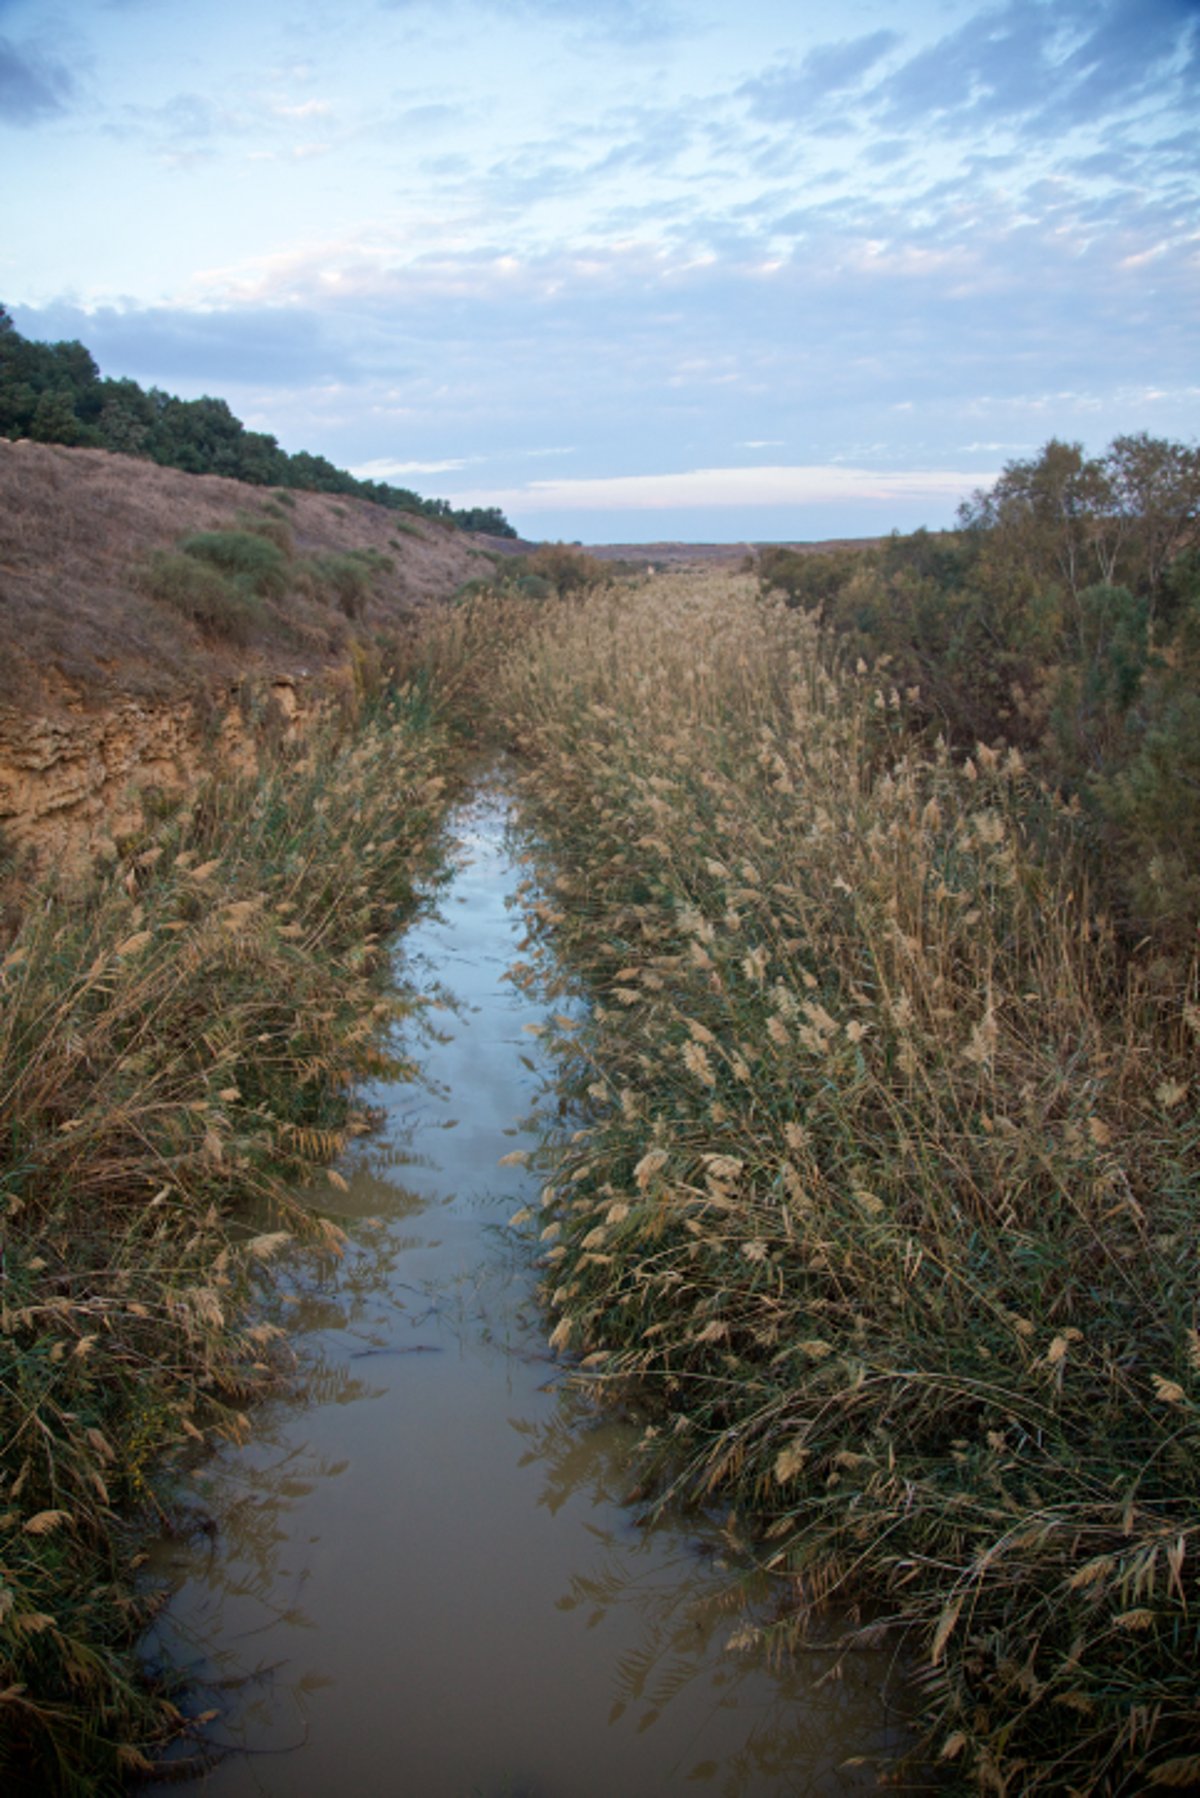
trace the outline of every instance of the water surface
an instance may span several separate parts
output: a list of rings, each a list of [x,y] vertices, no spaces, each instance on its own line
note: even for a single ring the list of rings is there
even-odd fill
[[[528,1266],[504,1226],[531,1194],[531,1175],[499,1160],[528,1141],[519,1129],[537,1094],[536,1010],[505,977],[523,926],[510,901],[521,875],[505,845],[506,793],[493,780],[453,817],[459,864],[436,917],[417,924],[401,946],[409,972],[425,968],[454,993],[455,1007],[435,1013],[439,1037],[422,1057],[431,1085],[382,1087],[367,1095],[387,1113],[384,1128],[343,1168],[351,1190],[337,1201],[351,1244],[338,1276],[297,1300],[304,1352],[317,1363],[307,1403],[262,1406],[249,1445],[222,1453],[197,1478],[199,1500],[220,1523],[215,1537],[168,1551],[178,1590],[152,1646],[195,1675],[215,1716],[212,1739],[230,1746],[199,1787],[222,1798],[519,1798],[647,1798],[697,1792],[753,1798],[871,1790],[874,1776],[841,1763],[877,1750],[886,1738],[881,1659],[861,1657],[836,1679],[818,1658],[780,1674],[725,1646],[740,1624],[718,1528],[685,1520],[647,1528],[629,1504],[629,1428],[594,1416],[546,1351]]]

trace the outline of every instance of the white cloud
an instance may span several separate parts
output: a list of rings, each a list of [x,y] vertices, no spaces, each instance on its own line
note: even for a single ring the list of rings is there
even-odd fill
[[[527,509],[540,512],[632,510],[655,511],[667,508],[699,509],[726,506],[752,507],[954,499],[995,478],[993,474],[947,470],[881,471],[855,467],[818,465],[774,466],[695,469],[676,473],[532,481],[523,486],[500,491],[484,490],[457,495],[462,504],[497,504],[506,509]]]
[[[388,480],[401,475],[443,473],[461,470],[480,458],[453,458],[423,461],[419,460],[403,461],[383,457],[356,464],[350,470],[358,479]]]
[[[331,102],[321,99],[311,99],[303,102],[291,104],[275,103],[270,110],[278,117],[292,119],[301,119],[328,116],[332,111]]]

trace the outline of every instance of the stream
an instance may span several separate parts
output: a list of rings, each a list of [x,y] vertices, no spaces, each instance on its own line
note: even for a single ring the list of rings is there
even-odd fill
[[[883,1656],[853,1656],[838,1678],[819,1655],[778,1671],[726,1645],[740,1622],[718,1523],[692,1517],[646,1525],[627,1497],[632,1426],[596,1415],[547,1350],[527,1256],[505,1227],[514,1210],[537,1198],[534,1176],[500,1158],[533,1142],[519,1127],[539,1091],[535,1007],[506,979],[523,927],[512,897],[522,875],[505,840],[510,798],[494,775],[450,818],[456,869],[435,914],[415,924],[396,949],[407,978],[444,985],[454,1004],[433,1013],[438,1035],[421,1056],[424,1082],[378,1086],[364,1095],[386,1119],[340,1166],[350,1190],[329,1195],[350,1242],[337,1273],[288,1295],[308,1380],[305,1399],[260,1406],[249,1443],[224,1449],[192,1475],[194,1502],[219,1522],[215,1533],[164,1545],[156,1564],[175,1590],[147,1645],[147,1656],[186,1671],[213,1717],[208,1734],[228,1749],[191,1789],[231,1798],[651,1798],[697,1791],[742,1798],[874,1790],[875,1772],[843,1765],[895,1741],[879,1691],[888,1670]]]

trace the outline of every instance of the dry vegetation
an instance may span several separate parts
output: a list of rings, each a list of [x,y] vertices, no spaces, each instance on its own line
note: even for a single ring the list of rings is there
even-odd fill
[[[762,1564],[778,1580],[779,1619],[762,1630],[779,1649],[835,1627],[850,1645],[888,1630],[906,1649],[924,1704],[917,1755],[950,1784],[988,1793],[1128,1793],[1200,1782],[1197,1609],[1200,1599],[1200,1366],[1195,1059],[1200,1018],[1194,963],[1124,958],[1089,902],[1072,811],[1029,779],[1016,752],[926,750],[904,731],[902,699],[882,675],[838,671],[812,622],[728,577],[676,576],[546,609],[499,673],[496,704],[528,766],[528,794],[554,899],[535,904],[528,980],[562,984],[561,954],[594,1005],[556,1031],[569,1131],[551,1132],[539,1228],[556,1348],[575,1354],[595,1390],[648,1416],[643,1452],[665,1498],[733,1503],[757,1530]]]
[[[0,701],[21,710],[80,700],[91,707],[123,694],[161,697],[193,692],[202,682],[237,679],[261,666],[275,673],[345,658],[353,631],[334,587],[317,579],[318,563],[359,553],[375,559],[372,577],[357,624],[359,635],[406,634],[414,605],[452,593],[469,576],[491,566],[482,545],[436,521],[390,512],[356,498],[259,489],[217,476],[194,476],[102,451],[0,440]],[[273,534],[288,560],[287,579],[240,631],[224,632],[161,598],[146,571],[191,535],[232,530]]]
[[[913,1764],[947,1788],[1006,1794],[1133,1793],[1200,1785],[1200,1703],[1196,1687],[1200,1469],[1196,1058],[1200,1013],[1193,938],[1165,930],[1152,949],[1112,930],[1093,898],[1084,811],[1032,777],[1015,748],[939,743],[880,665],[851,672],[817,618],[733,572],[679,573],[632,584],[561,544],[512,563],[500,594],[479,590],[480,552],[437,526],[333,496],[274,494],[78,450],[0,443],[1,697],[29,708],[191,692],[229,674],[341,659],[360,674],[325,740],[277,745],[253,780],[215,776],[122,842],[84,892],[38,891],[0,965],[0,1242],[0,1773],[14,1792],[115,1792],[181,1724],[170,1698],[132,1675],[145,1604],[130,1581],[130,1550],[163,1501],[163,1469],[188,1442],[245,1430],[244,1405],[287,1375],[262,1299],[272,1259],[292,1235],[332,1253],[335,1233],[292,1196],[361,1124],[351,1091],[397,1007],[380,986],[380,938],[412,900],[457,758],[441,719],[498,731],[520,752],[544,899],[533,892],[527,981],[586,999],[552,1027],[566,1127],[548,1129],[540,1234],[554,1342],[601,1397],[643,1416],[646,1471],[663,1497],[735,1507],[779,1596],[776,1615],[753,1626],[778,1653],[814,1636],[900,1645],[923,1701]],[[458,588],[469,597],[413,618],[412,600]]]
[[[387,985],[383,939],[413,902],[414,882],[431,871],[448,770],[446,738],[415,693],[400,691],[385,708],[301,749],[280,750],[255,779],[212,778],[133,842],[81,892],[45,888],[29,897],[21,930],[0,964],[0,1125],[8,1145],[0,1176],[0,1786],[9,1794],[118,1792],[184,1724],[169,1692],[149,1690],[136,1665],[136,1640],[152,1606],[135,1575],[139,1538],[169,1520],[170,1462],[191,1445],[246,1432],[245,1406],[287,1377],[287,1362],[263,1298],[271,1263],[292,1238],[336,1255],[339,1233],[300,1194],[364,1123],[350,1084],[363,1073],[401,1069],[382,1049],[382,1033],[416,1001]]]

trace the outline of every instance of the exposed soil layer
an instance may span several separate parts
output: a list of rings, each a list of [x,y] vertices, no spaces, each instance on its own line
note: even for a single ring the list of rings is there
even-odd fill
[[[183,792],[215,761],[246,767],[263,735],[300,734],[332,705],[352,701],[372,667],[399,650],[421,607],[448,598],[465,581],[488,570],[501,545],[422,517],[396,513],[351,497],[256,488],[221,477],[192,475],[106,452],[0,439],[0,831],[7,846],[40,862],[81,861],[142,827],[148,791]],[[143,573],[154,553],[172,550],[191,533],[242,529],[267,526],[285,544],[295,585],[261,611],[245,641],[225,640],[155,596]],[[302,577],[313,558],[344,558],[369,556],[370,580],[356,597],[353,617]]]

